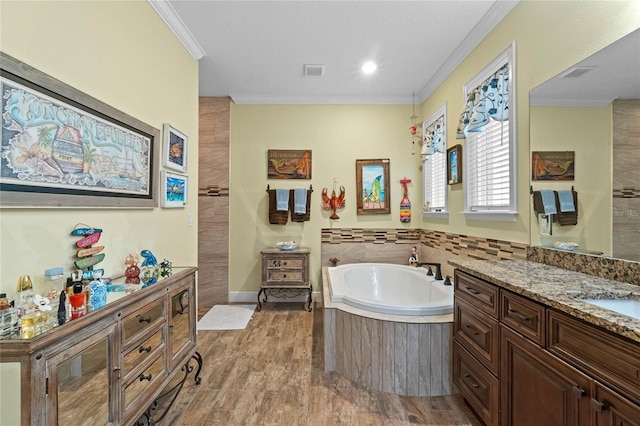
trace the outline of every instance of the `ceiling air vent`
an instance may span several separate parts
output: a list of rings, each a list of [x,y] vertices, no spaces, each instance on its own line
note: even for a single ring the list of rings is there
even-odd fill
[[[581,76],[596,68],[595,66],[575,66],[577,67],[573,67],[559,76],[559,78],[576,78]]]
[[[323,76],[324,70],[324,65],[318,64],[306,64],[304,65],[303,66],[303,75],[306,77],[316,77]]]

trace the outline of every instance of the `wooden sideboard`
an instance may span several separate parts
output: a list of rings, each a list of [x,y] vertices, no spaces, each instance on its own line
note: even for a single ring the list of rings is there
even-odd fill
[[[309,249],[300,247],[293,250],[287,251],[276,248],[269,248],[261,251],[262,261],[262,275],[261,288],[258,294],[258,305],[257,310],[261,310],[260,295],[264,295],[263,301],[266,302],[269,294],[286,296],[288,292],[308,293],[307,302],[308,306],[307,309],[311,312],[312,294],[312,286],[309,277]]]
[[[0,363],[20,363],[20,383],[15,384],[20,390],[20,425],[58,425],[91,424],[123,425],[152,423],[153,411],[151,407],[181,370],[187,374],[193,371],[192,361],[198,363],[194,378],[198,384],[202,359],[196,349],[195,268],[182,268],[170,277],[118,299],[95,311],[28,340],[0,340]]]

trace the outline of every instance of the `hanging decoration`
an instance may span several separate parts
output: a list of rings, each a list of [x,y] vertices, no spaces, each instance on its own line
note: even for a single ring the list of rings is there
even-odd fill
[[[332,214],[329,218],[335,220],[340,218],[336,213],[337,208],[341,208],[340,209],[345,207],[345,190],[344,186],[340,186],[340,195],[336,195],[336,181],[334,177],[333,184],[333,188],[331,197],[328,197],[327,192],[327,188],[323,188],[322,193],[322,205],[321,205],[324,210],[332,210]]]
[[[415,139],[417,138],[421,141],[421,137],[418,131],[418,126],[416,123],[418,117],[415,111],[415,91],[412,95],[412,114],[410,117],[412,125],[410,126],[409,130],[412,137],[412,155],[415,155]]]

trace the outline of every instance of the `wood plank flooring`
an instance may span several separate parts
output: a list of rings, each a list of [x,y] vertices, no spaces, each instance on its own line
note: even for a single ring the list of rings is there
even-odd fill
[[[358,386],[336,373],[324,373],[323,368],[323,337],[322,308],[316,306],[311,314],[302,308],[302,303],[265,303],[261,312],[256,312],[245,330],[198,331],[198,350],[203,357],[202,382],[198,386],[189,378],[172,408],[159,425],[312,425],[481,425],[459,395],[440,397],[403,397],[387,393],[371,391]]]

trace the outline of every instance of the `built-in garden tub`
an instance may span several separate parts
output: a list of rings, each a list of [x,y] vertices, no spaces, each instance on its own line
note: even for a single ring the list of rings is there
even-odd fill
[[[324,334],[325,371],[336,371],[353,381],[370,389],[404,395],[431,396],[452,394],[451,347],[453,328],[453,288],[427,275],[425,269],[382,263],[360,263],[323,268]]]

